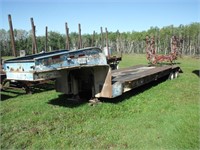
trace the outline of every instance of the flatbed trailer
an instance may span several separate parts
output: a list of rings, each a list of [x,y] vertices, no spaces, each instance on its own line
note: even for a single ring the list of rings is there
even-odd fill
[[[128,68],[120,69],[112,71],[112,82],[115,84],[117,84],[118,88],[113,88],[113,95],[111,96],[115,97],[120,95],[125,92],[129,91],[140,86],[144,85],[157,80],[161,78],[166,76],[170,78],[168,79],[173,79],[178,77],[179,73],[180,71],[181,73],[180,67],[176,66],[153,66],[138,65],[136,66],[130,67]]]
[[[77,98],[86,97],[89,99],[92,98],[98,98],[102,97],[107,98],[113,98],[119,96],[128,91],[156,80],[165,76],[169,76],[171,79],[177,77],[180,71],[180,67],[174,65],[154,66],[139,65],[115,70],[112,70],[107,61],[106,57],[103,53],[101,49],[93,47],[71,51],[64,50],[55,52],[26,57],[19,58],[8,60],[4,62],[4,66],[6,73],[8,79],[10,79],[35,82],[54,78],[56,82],[55,87],[56,91],[66,94],[69,96]]]

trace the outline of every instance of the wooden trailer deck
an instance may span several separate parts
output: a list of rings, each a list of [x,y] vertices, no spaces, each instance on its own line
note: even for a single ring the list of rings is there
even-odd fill
[[[163,66],[152,66],[138,65],[136,66],[135,66],[127,68],[115,70],[112,71],[112,88],[113,86],[112,94],[113,92],[112,97],[115,97],[120,95],[125,92],[126,92],[135,88],[151,82],[159,79],[165,76],[169,76],[171,79],[177,77],[179,72],[180,72],[180,67],[176,66],[169,65]]]
[[[144,77],[163,72],[167,72],[171,70],[172,68],[171,66],[155,67],[148,66],[144,66],[140,65],[142,66],[135,66],[121,70],[120,69],[112,72],[112,75],[114,79],[111,81],[120,82],[126,82],[139,79]]]

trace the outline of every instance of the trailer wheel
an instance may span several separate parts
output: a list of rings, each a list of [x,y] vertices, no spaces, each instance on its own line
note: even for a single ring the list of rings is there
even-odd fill
[[[174,73],[172,71],[169,76],[169,80],[173,80],[174,78]]]
[[[179,75],[179,71],[175,71],[174,76],[174,78],[177,78]]]
[[[116,69],[119,69],[119,65],[117,63]]]

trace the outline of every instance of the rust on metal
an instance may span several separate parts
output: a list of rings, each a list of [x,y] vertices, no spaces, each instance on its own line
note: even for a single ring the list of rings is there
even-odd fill
[[[159,55],[156,53],[155,42],[154,37],[149,38],[149,36],[146,36],[146,57],[148,61],[149,59],[150,63],[151,63],[155,65],[155,64],[163,62],[170,62],[171,64],[177,59],[177,55],[178,49],[177,44],[178,44],[176,36],[172,36],[171,43],[171,52],[167,55]]]
[[[100,97],[103,97],[112,98],[112,91],[111,93],[112,89],[112,80],[111,69],[109,69],[106,76],[102,89],[100,92]]]
[[[10,35],[12,48],[12,52],[14,57],[17,57],[16,51],[14,37],[13,28],[11,16],[9,13],[8,18],[10,29]]]

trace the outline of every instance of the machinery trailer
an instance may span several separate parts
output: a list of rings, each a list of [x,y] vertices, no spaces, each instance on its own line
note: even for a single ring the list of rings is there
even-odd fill
[[[179,66],[174,65],[152,66],[144,65],[140,65],[114,70],[113,71],[107,62],[106,56],[103,53],[101,49],[94,47],[89,47],[89,48],[67,51],[69,50],[62,50],[41,54],[39,54],[11,59],[4,62],[4,66],[8,80],[17,80],[27,82],[36,82],[45,80],[50,79],[55,79],[56,82],[55,87],[56,91],[66,94],[71,97],[76,98],[87,97],[87,99],[104,97],[105,98],[113,98],[121,95],[126,92],[138,87],[154,81],[165,76],[168,76],[172,79],[178,77],[179,73],[181,70]]]

